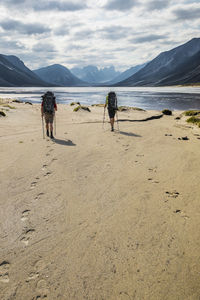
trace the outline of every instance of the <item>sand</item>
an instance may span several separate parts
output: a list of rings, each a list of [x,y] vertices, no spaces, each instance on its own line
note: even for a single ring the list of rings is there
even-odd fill
[[[90,107],[91,112],[84,111],[74,112],[71,105],[59,105],[56,120],[56,139],[43,138],[39,105],[9,103],[17,108],[6,111],[7,117],[0,117],[0,242],[0,300],[34,300],[38,299],[85,300],[130,300],[200,299],[200,286],[199,282],[200,270],[199,260],[200,256],[199,180],[200,176],[200,128],[187,124],[181,112],[173,112],[173,116],[166,116],[157,111],[138,111],[118,112],[119,130],[111,133],[107,115],[102,129],[103,107]],[[145,121],[153,115],[160,118]],[[182,116],[177,121],[176,116]],[[181,139],[187,136],[188,140]]]

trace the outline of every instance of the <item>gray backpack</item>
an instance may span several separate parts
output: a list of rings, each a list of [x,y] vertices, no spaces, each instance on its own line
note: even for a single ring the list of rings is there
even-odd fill
[[[115,110],[117,110],[118,106],[117,108],[117,97],[115,92],[109,92],[108,95],[108,109]]]
[[[53,114],[54,112],[55,101],[55,97],[53,93],[48,91],[49,92],[47,92],[42,96],[43,102],[43,112],[46,113]]]

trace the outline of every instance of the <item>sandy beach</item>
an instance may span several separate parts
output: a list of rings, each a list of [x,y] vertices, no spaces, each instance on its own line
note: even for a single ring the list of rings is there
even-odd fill
[[[199,180],[200,176],[200,128],[187,123],[180,111],[173,112],[172,116],[162,115],[161,111],[146,111],[130,110],[118,113],[119,127],[115,123],[115,132],[111,132],[107,114],[104,126],[102,126],[103,114],[103,107],[90,107],[91,112],[85,111],[73,112],[74,106],[59,104],[56,116],[56,130],[55,141],[48,138],[43,139],[40,104],[10,103],[15,109],[7,108],[6,117],[0,117],[0,184],[0,300],[36,300],[40,299],[79,300],[195,300],[200,299],[200,286],[199,282],[200,268],[199,262],[200,256]]]

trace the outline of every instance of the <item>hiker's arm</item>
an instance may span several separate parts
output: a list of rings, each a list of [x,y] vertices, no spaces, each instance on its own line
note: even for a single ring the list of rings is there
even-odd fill
[[[54,106],[56,112],[57,110],[57,104],[55,102]]]

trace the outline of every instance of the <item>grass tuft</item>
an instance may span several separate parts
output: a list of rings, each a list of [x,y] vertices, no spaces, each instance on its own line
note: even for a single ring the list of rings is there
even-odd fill
[[[190,111],[186,111],[184,112],[185,116],[195,116],[199,114],[200,114],[200,111],[198,110],[188,110]]]
[[[80,102],[72,102],[71,101],[70,106],[76,105],[79,105],[80,107]]]
[[[200,128],[200,118],[194,117],[196,116],[192,116],[186,120],[188,121],[186,122],[198,125]]]

